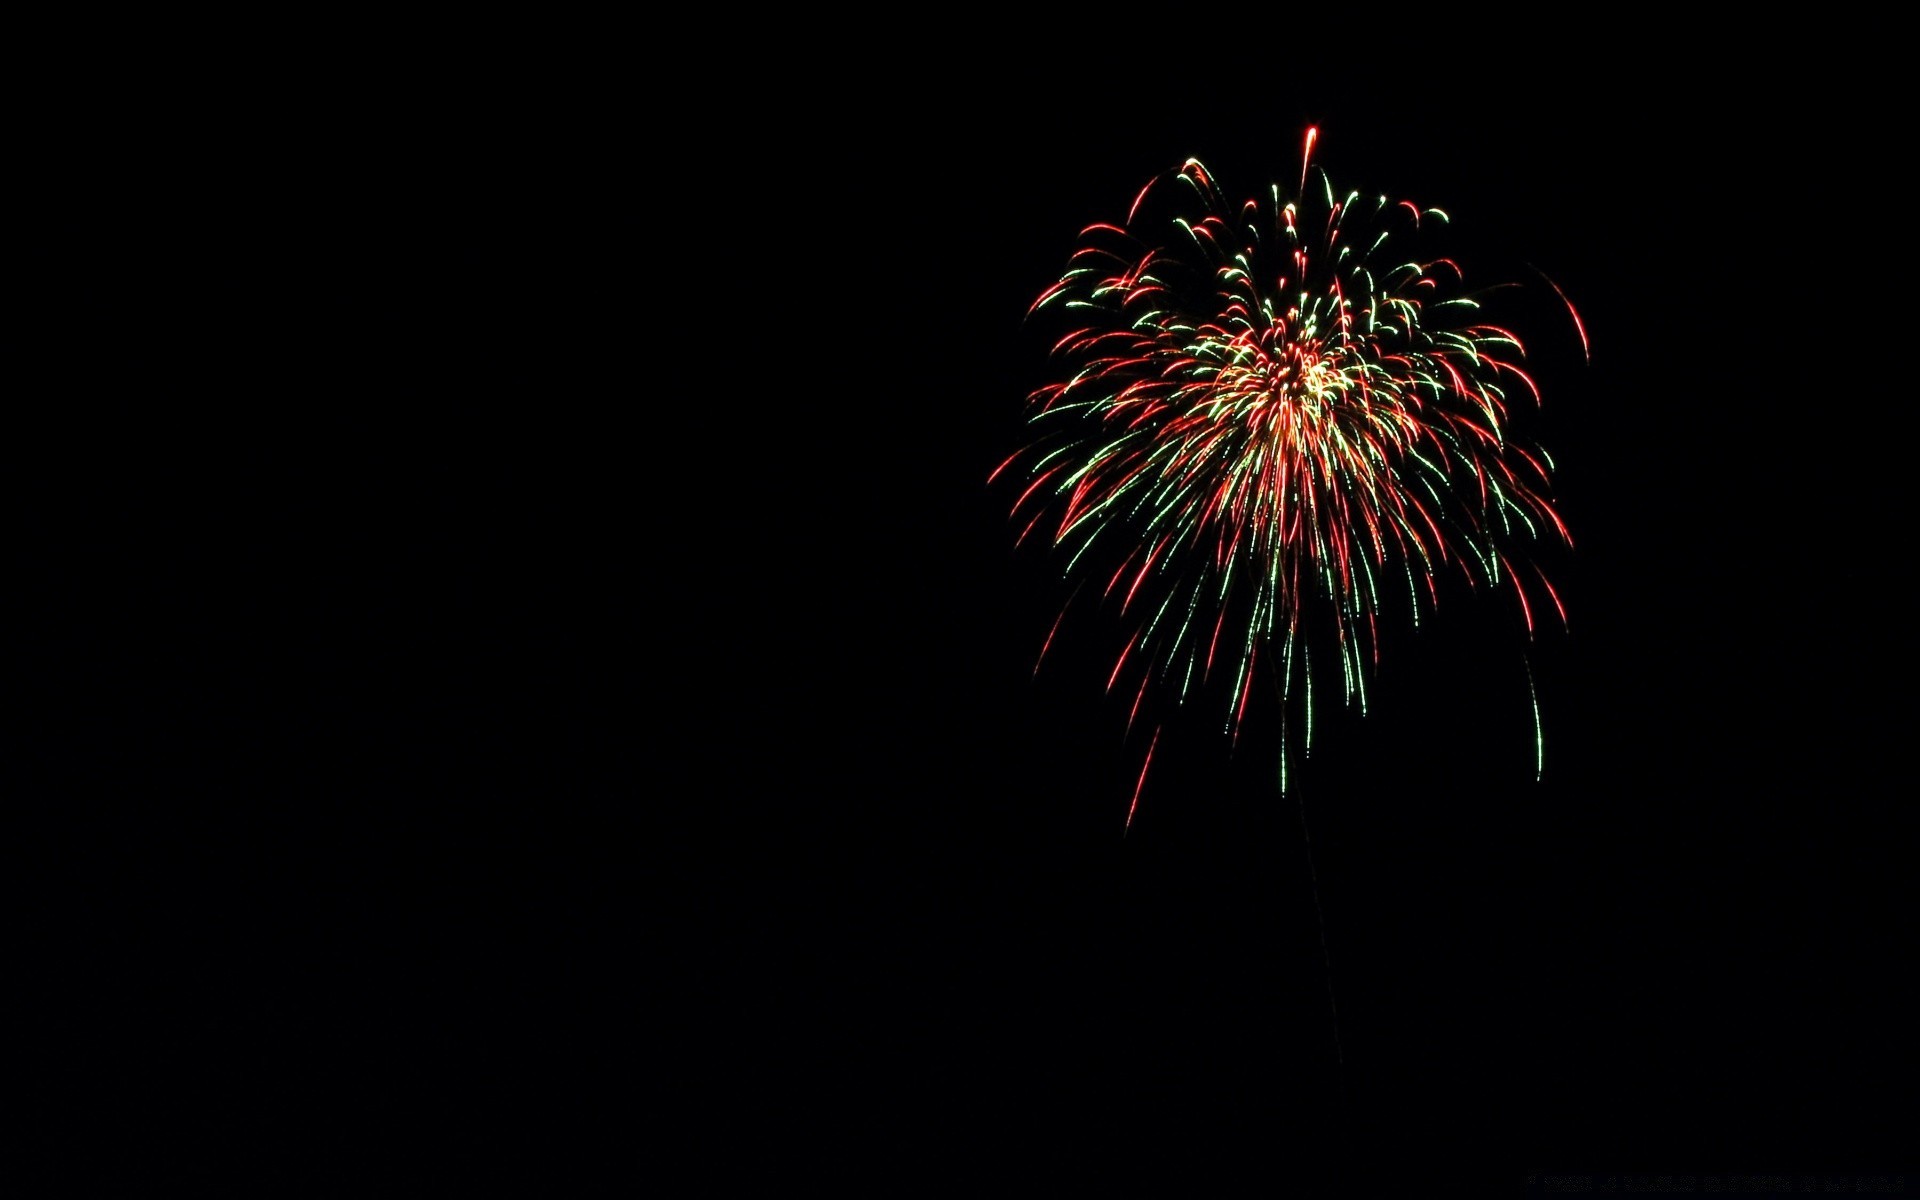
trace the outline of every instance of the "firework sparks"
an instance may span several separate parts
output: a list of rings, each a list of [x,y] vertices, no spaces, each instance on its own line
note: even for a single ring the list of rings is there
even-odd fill
[[[1033,303],[1030,318],[1063,318],[1067,330],[1052,347],[1063,375],[1028,398],[1035,440],[992,473],[1024,473],[1026,483],[1012,507],[1021,542],[1044,537],[1064,556],[1066,573],[1099,582],[1085,591],[1118,606],[1126,634],[1106,685],[1131,692],[1130,729],[1155,684],[1181,705],[1217,680],[1225,689],[1225,728],[1237,738],[1257,673],[1272,675],[1286,714],[1298,701],[1310,746],[1313,684],[1308,645],[1325,636],[1334,649],[1345,703],[1366,711],[1366,680],[1378,657],[1381,614],[1404,605],[1414,620],[1439,601],[1441,575],[1457,571],[1473,585],[1511,589],[1530,635],[1547,602],[1563,623],[1566,611],[1543,573],[1515,571],[1514,545],[1572,539],[1548,497],[1552,460],[1510,437],[1514,403],[1540,404],[1518,335],[1488,319],[1454,260],[1419,253],[1447,214],[1406,202],[1339,192],[1311,160],[1317,131],[1309,130],[1296,197],[1273,185],[1267,194],[1232,207],[1197,159],[1144,187],[1121,224],[1089,225],[1063,276]]]

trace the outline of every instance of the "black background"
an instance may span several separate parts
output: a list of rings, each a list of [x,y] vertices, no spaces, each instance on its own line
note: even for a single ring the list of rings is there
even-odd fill
[[[612,63],[584,43],[345,58],[287,84],[280,63],[108,92],[48,90],[18,118],[27,204],[6,245],[13,685],[28,939],[50,966],[21,973],[53,1066],[31,1138],[73,1179],[124,1166],[157,1178],[417,1193],[453,1176],[544,1181],[582,1169],[623,1191],[685,1166],[834,1190],[1516,1195],[1547,1176],[1868,1178],[1912,1169],[1912,892],[1904,523],[1907,244],[1897,134],[1862,81],[1815,48],[1762,65],[1667,41],[1373,41],[1170,28],[1097,46],[1067,36],[858,43],[821,29],[660,75],[670,45]],[[1448,209],[1462,261],[1533,264],[1568,290],[1593,341],[1529,339],[1572,552],[1548,558],[1571,618],[1528,644],[1504,598],[1453,595],[1425,629],[1391,631],[1369,715],[1327,711],[1283,801],[1274,724],[1169,734],[1123,838],[1144,744],[1103,692],[1112,632],[1090,621],[1032,672],[1065,590],[1045,553],[1016,548],[993,467],[1021,442],[1022,398],[1053,369],[1023,314],[1092,221],[1117,219],[1144,182],[1196,155],[1237,195],[1295,173],[1308,124],[1333,179]],[[1543,707],[1546,773],[1533,780],[1529,666]]]

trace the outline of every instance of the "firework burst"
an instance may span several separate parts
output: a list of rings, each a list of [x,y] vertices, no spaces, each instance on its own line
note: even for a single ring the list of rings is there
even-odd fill
[[[1122,223],[1088,226],[1062,277],[1035,301],[1029,315],[1066,323],[1052,350],[1062,375],[1028,398],[1034,440],[992,473],[1026,476],[1012,509],[1022,542],[1045,537],[1064,556],[1066,573],[1100,585],[1082,590],[1118,605],[1126,634],[1106,687],[1130,695],[1130,730],[1156,683],[1179,706],[1217,680],[1224,688],[1226,729],[1237,738],[1257,674],[1273,677],[1286,714],[1299,706],[1310,746],[1313,682],[1309,645],[1330,646],[1346,703],[1366,710],[1366,678],[1377,663],[1381,614],[1404,605],[1414,620],[1439,601],[1441,575],[1459,572],[1473,585],[1511,589],[1530,636],[1544,609],[1566,616],[1546,576],[1514,556],[1517,544],[1572,540],[1549,499],[1551,459],[1509,435],[1514,404],[1540,404],[1518,335],[1484,317],[1485,292],[1471,293],[1456,261],[1420,252],[1447,214],[1406,202],[1339,192],[1312,160],[1315,132],[1309,130],[1295,197],[1273,184],[1267,195],[1230,206],[1197,159],[1144,187]]]

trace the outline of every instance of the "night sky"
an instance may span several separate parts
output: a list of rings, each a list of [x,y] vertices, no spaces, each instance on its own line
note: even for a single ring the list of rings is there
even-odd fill
[[[7,239],[8,585],[29,614],[11,624],[22,851],[49,880],[29,893],[29,940],[52,964],[17,981],[50,1014],[32,1032],[53,1063],[34,1135],[68,1171],[412,1195],[450,1177],[547,1181],[584,1171],[621,1195],[659,1181],[673,1159],[809,1191],[863,1194],[1516,1195],[1584,1175],[1595,1189],[1914,1179],[1913,890],[1905,515],[1909,218],[1891,129],[1866,97],[1716,81],[1681,46],[1582,69],[1487,49],[1379,71],[1349,56],[1263,71],[1151,64],[1046,44],[928,65],[908,56],[713,76],[731,107],[593,71],[385,68],[381,92],[180,87],[164,105],[107,104],[46,141],[38,204]],[[1198,156],[1234,198],[1296,173],[1307,126],[1334,181],[1447,209],[1467,273],[1537,267],[1579,307],[1593,353],[1546,313],[1527,348],[1546,405],[1520,421],[1559,463],[1553,495],[1576,546],[1540,553],[1570,612],[1529,642],[1508,597],[1453,588],[1422,628],[1388,622],[1367,716],[1329,704],[1283,798],[1277,713],[1257,707],[1236,744],[1202,706],[1163,737],[1130,831],[1122,828],[1146,744],[1104,688],[1119,626],[1088,618],[1033,672],[1070,585],[1042,546],[1014,547],[1010,489],[986,477],[1023,439],[1022,400],[1054,370],[1025,312],[1093,221],[1118,219],[1144,182]],[[1535,781],[1530,669],[1547,746]]]

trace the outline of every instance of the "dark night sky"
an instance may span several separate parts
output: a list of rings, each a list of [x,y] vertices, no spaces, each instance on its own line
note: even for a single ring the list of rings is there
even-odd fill
[[[869,1194],[987,1191],[1511,1196],[1544,1175],[1913,1177],[1912,828],[1900,743],[1908,707],[1897,461],[1904,355],[1897,165],[1865,99],[1717,82],[1679,46],[1589,68],[1483,52],[1408,71],[1149,69],[1041,43],[1020,53],[712,77],[736,105],[689,127],[690,83],[660,95],[592,70],[387,72],[385,90],[178,89],[165,105],[106,104],[47,145],[44,198],[6,244],[10,588],[25,601],[10,672],[29,703],[10,757],[26,766],[33,943],[54,965],[26,977],[55,1066],[37,1137],[80,1172],[127,1163],[200,1181],[356,1179],[361,1158],[400,1149],[417,1178],[588,1170],[639,1187],[684,1148],[711,1169]],[[1334,179],[1449,209],[1461,259],[1537,264],[1580,306],[1594,354],[1534,341],[1558,500],[1577,547],[1550,560],[1572,618],[1527,648],[1505,601],[1455,593],[1427,629],[1393,631],[1368,715],[1326,713],[1295,802],[1276,794],[1274,728],[1171,734],[1127,837],[1120,824],[1144,747],[1102,691],[1108,650],[1094,622],[1035,678],[1030,668],[1064,593],[1045,554],[1018,551],[991,468],[1021,440],[1021,399],[1050,369],[1022,314],[1092,220],[1116,218],[1144,181],[1195,154],[1236,194],[1287,177],[1309,123]],[[1537,678],[1548,741],[1545,779],[1532,780],[1525,662]]]

